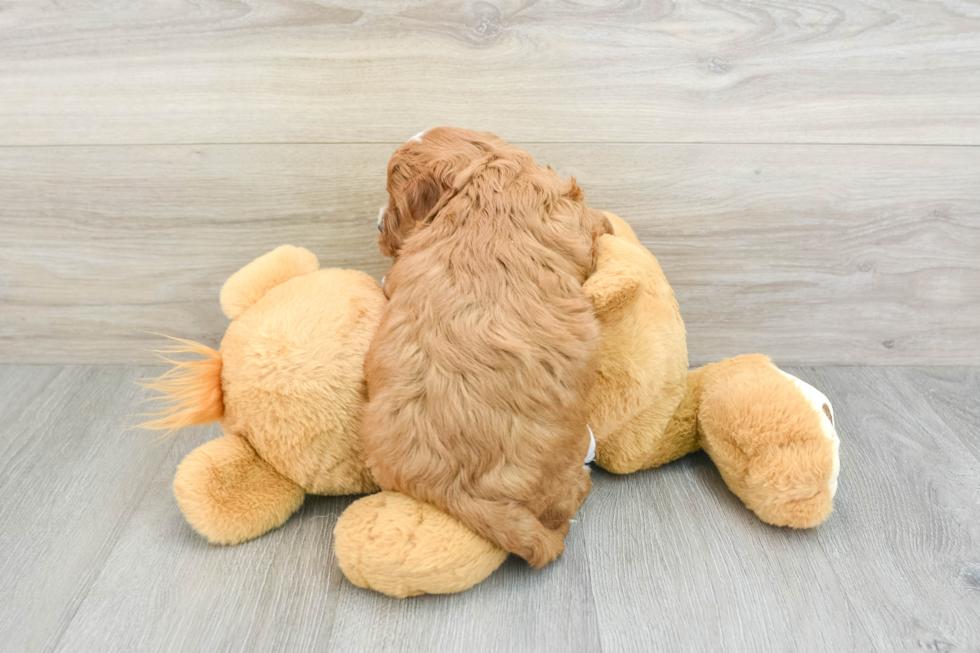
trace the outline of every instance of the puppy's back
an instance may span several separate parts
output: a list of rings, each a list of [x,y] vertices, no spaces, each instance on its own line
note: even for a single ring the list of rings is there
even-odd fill
[[[599,329],[581,285],[591,263],[592,236],[545,222],[557,198],[540,199],[541,224],[524,225],[505,207],[488,206],[508,192],[527,192],[520,205],[535,204],[532,189],[474,186],[450,203],[428,228],[408,240],[385,282],[390,301],[365,365],[370,400],[362,429],[368,465],[383,488],[401,491],[446,510],[482,536],[540,566],[560,555],[569,521],[592,485],[582,463],[589,445],[586,417]],[[575,210],[586,210],[574,199],[563,199]]]

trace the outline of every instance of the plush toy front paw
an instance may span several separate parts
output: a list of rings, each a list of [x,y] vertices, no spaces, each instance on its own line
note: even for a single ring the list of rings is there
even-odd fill
[[[764,521],[774,525],[807,528],[818,525],[830,514],[837,485],[839,441],[834,427],[832,410],[826,398],[812,387],[780,371],[765,356],[742,356],[703,368],[703,389],[697,417],[701,444],[717,466],[728,487]]]
[[[436,594],[460,592],[474,586],[492,573],[507,558],[507,553],[471,531],[451,516],[430,505],[399,493],[387,491],[365,497],[352,504],[341,516],[335,528],[335,550],[341,569],[350,581],[356,585],[399,598],[427,593]]]

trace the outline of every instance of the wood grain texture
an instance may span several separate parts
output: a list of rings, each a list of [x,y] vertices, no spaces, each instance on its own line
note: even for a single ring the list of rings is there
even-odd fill
[[[936,413],[960,439],[965,447],[970,450],[980,461],[980,371],[974,368],[925,368],[908,373],[908,380]]]
[[[514,651],[559,652],[605,650],[600,638],[602,627],[596,603],[603,598],[593,595],[591,580],[593,574],[617,571],[591,568],[585,545],[586,534],[578,518],[566,539],[566,552],[557,562],[542,570],[531,569],[524,561],[512,556],[484,582],[463,594],[419,597],[402,601],[393,601],[376,593],[366,591],[347,583],[343,583],[330,648],[353,651],[439,651],[468,653],[475,650],[499,653]]]
[[[603,652],[648,651],[869,651],[872,645],[814,532],[773,528],[761,522],[731,494],[706,455],[698,453],[659,469],[619,477],[597,471],[596,486],[580,514],[584,525]],[[842,466],[842,485],[853,471]],[[836,528],[833,520],[825,528]]]
[[[973,347],[980,319],[980,148],[756,145],[590,145],[524,144],[539,160],[579,179],[592,205],[617,212],[633,224],[644,243],[657,255],[675,290],[688,328],[692,364],[753,351],[768,353],[781,363],[855,364],[980,363],[980,349]],[[380,279],[388,261],[377,252],[375,218],[384,195],[385,167],[392,145],[340,145],[0,148],[0,362],[147,363],[160,331],[217,345],[227,326],[216,301],[223,280],[251,259],[285,242],[310,247],[325,266],[361,268]]]
[[[343,576],[332,554],[332,530],[339,515],[351,499],[309,497],[302,507],[283,527],[256,540],[232,547],[210,546],[187,525],[173,498],[172,481],[178,462],[197,445],[220,434],[217,427],[201,430],[191,437],[180,436],[168,460],[160,466],[131,520],[121,532],[102,573],[91,587],[59,641],[56,651],[170,651],[177,652],[248,651],[318,651],[327,649]]]
[[[872,369],[857,368],[793,370],[794,374],[824,391],[834,405],[841,445],[841,478],[837,504],[828,526],[816,529],[815,536],[826,553],[850,603],[878,651],[971,651],[980,649],[980,493],[980,460],[965,446],[958,433],[931,408],[919,372],[884,368]],[[968,383],[947,386],[954,404],[975,404],[974,388]],[[960,423],[976,434],[980,423]]]
[[[371,0],[330,6],[295,0],[180,1],[133,7],[108,2],[64,3],[18,0],[7,3],[0,25],[0,144],[204,143],[225,142],[400,142],[427,125],[456,124],[494,131],[513,141],[611,142],[790,142],[980,144],[980,81],[980,12],[973,3],[823,0],[805,4],[785,2],[536,2],[525,0],[459,1]]]
[[[0,367],[0,614],[0,651],[49,651],[77,611],[149,484],[149,475],[158,468],[172,445],[127,429],[134,421],[142,391],[133,383],[143,370],[136,368],[32,368]]]
[[[184,521],[172,497],[171,480],[181,456],[218,433],[215,427],[184,432],[163,446],[142,432],[123,432],[124,416],[141,411],[132,380],[154,370],[144,368],[0,367],[0,649],[19,652],[377,650],[420,651],[689,651],[750,650],[834,651],[977,650],[980,644],[980,459],[967,446],[980,430],[975,400],[979,368],[789,368],[792,373],[822,389],[833,402],[841,440],[842,465],[836,510],[827,523],[809,532],[764,526],[729,492],[706,456],[697,453],[660,469],[619,477],[594,471],[595,486],[573,525],[564,557],[540,572],[512,558],[478,587],[459,595],[395,600],[351,586],[342,576],[332,553],[331,529],[351,498],[311,498],[283,528],[236,548],[208,546]]]

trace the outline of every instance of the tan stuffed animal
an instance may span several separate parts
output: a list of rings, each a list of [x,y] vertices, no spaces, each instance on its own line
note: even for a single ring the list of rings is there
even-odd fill
[[[234,545],[280,526],[299,506],[305,494],[353,494],[378,490],[363,462],[357,431],[366,396],[362,363],[386,301],[380,286],[363,272],[318,269],[316,258],[304,249],[284,246],[256,260],[231,277],[221,291],[222,309],[232,321],[218,351],[184,340],[170,351],[203,354],[204,360],[174,363],[172,371],[146,385],[162,393],[165,407],[147,427],[167,430],[220,419],[225,435],[192,451],[179,466],[173,490],[189,524],[212,542]],[[597,380],[590,402],[590,423],[596,439],[596,463],[614,473],[627,473],[660,465],[703,447],[732,491],[765,522],[804,529],[818,524],[830,514],[838,470],[837,441],[830,404],[820,392],[775,368],[765,356],[742,356],[688,371],[684,328],[674,296],[655,258],[640,244],[627,223],[608,213],[616,234],[601,237],[596,273],[585,284],[603,331]],[[434,507],[395,492],[380,492],[355,501],[343,514],[335,527],[335,550],[342,570],[353,583],[397,597],[462,591],[481,581],[502,563],[507,554]]]

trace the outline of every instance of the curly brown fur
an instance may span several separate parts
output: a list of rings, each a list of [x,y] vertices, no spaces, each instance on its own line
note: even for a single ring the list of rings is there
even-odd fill
[[[582,286],[594,264],[596,238],[612,230],[605,215],[587,208],[579,186],[537,166],[530,155],[487,133],[440,127],[398,148],[388,165],[389,202],[381,217],[380,249],[395,260],[384,285],[390,301],[364,364],[370,398],[361,429],[368,465],[381,488],[399,491],[446,510],[478,534],[541,567],[561,555],[570,520],[592,486],[582,462],[590,445],[586,421],[598,341],[598,325]]]

